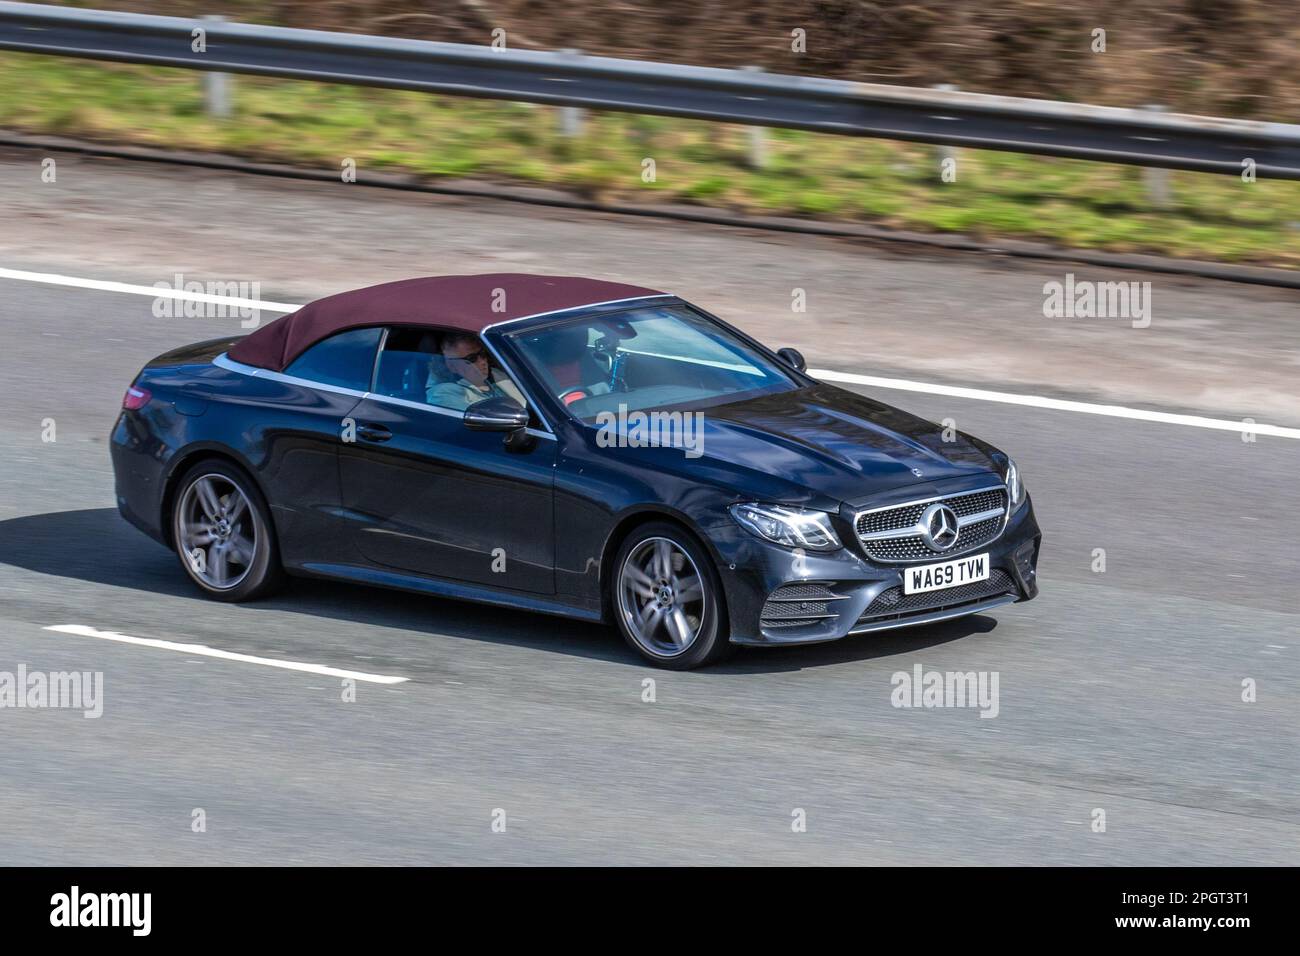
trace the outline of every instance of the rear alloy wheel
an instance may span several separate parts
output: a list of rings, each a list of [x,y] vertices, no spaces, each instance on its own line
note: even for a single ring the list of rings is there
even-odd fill
[[[265,504],[250,478],[239,469],[218,460],[198,464],[182,477],[173,510],[173,540],[182,565],[191,578],[209,595],[220,600],[236,602],[248,600],[268,594],[280,585],[282,578],[274,536]]]
[[[649,662],[657,666],[674,669],[690,669],[719,659],[730,650],[721,587],[709,556],[690,537],[675,526],[657,522],[638,529],[622,544],[615,565],[613,602],[620,630],[628,644]]]

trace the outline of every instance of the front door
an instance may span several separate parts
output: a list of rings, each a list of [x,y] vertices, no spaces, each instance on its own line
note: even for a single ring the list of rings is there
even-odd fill
[[[538,439],[529,451],[507,451],[502,433],[472,431],[463,426],[461,412],[407,400],[370,396],[350,412],[356,427],[355,440],[340,445],[341,492],[345,515],[351,519],[355,545],[367,559],[381,565],[433,577],[546,594],[554,593],[553,472],[558,444],[548,437]]]

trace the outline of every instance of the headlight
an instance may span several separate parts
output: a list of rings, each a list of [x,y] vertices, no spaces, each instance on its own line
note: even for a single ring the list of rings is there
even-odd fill
[[[1016,463],[1009,459],[1005,479],[1010,501],[1011,509],[1015,510],[1025,499],[1025,492],[1021,481]]]
[[[762,505],[755,503],[739,503],[730,506],[729,511],[738,523],[761,538],[786,547],[818,551],[834,551],[842,546],[826,512],[774,505]]]

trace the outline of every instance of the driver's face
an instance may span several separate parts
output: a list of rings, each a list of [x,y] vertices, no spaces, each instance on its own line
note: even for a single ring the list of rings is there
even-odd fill
[[[484,346],[477,341],[455,341],[444,346],[443,354],[450,371],[477,386],[483,385],[487,380],[490,370],[488,355]]]

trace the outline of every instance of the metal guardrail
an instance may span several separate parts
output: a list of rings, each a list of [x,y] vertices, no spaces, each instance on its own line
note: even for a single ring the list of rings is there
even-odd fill
[[[1250,159],[1259,178],[1300,179],[1300,126],[852,82],[558,53],[494,49],[477,46],[7,2],[0,2],[0,49],[211,71],[242,73],[698,119],[1207,172],[1239,174]],[[191,48],[195,28],[206,30],[204,53]]]

